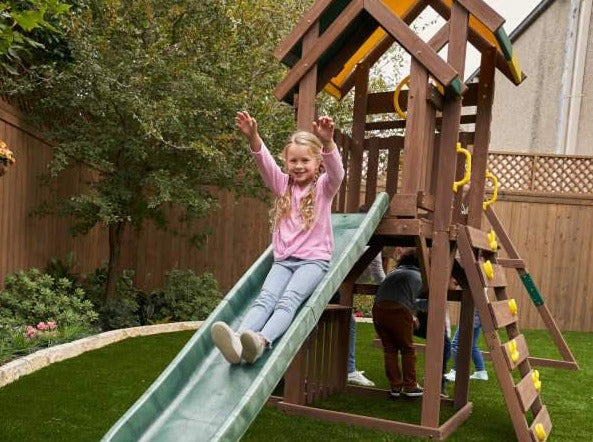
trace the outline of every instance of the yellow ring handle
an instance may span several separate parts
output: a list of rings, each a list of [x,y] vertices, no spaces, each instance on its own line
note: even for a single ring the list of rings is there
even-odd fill
[[[515,316],[517,315],[518,309],[515,299],[510,299],[508,302],[509,309],[512,315]]]
[[[471,172],[471,154],[468,150],[461,147],[461,143],[458,142],[456,146],[456,152],[464,154],[466,159],[465,164],[465,172],[463,178],[459,181],[453,182],[453,192],[457,192],[458,188],[466,184],[470,180]]]
[[[402,110],[399,104],[399,96],[403,87],[409,83],[410,77],[409,75],[404,77],[397,86],[394,92],[393,99],[394,108],[396,112],[402,119],[407,120],[407,113]],[[435,79],[436,86],[441,95],[445,94],[444,93],[444,87],[439,83]]]
[[[497,200],[498,192],[499,185],[497,177],[489,171],[487,169],[486,174],[486,180],[491,180],[493,184],[493,194],[491,198],[483,203],[483,210],[487,209],[489,205],[493,204]]]
[[[401,81],[397,86],[394,92],[393,98],[393,102],[396,113],[403,119],[406,120],[407,118],[407,113],[402,110],[399,104],[399,96],[402,89],[404,85],[408,84],[410,79],[409,75],[404,78]]]
[[[534,428],[539,441],[545,441],[547,437],[547,434],[542,423],[537,423]]]

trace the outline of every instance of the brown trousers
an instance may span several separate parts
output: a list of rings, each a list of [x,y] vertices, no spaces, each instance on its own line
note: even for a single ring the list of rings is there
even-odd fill
[[[413,342],[413,334],[414,326],[412,313],[400,304],[393,301],[381,301],[373,306],[373,320],[375,329],[381,340],[383,348],[386,374],[392,390],[411,389],[415,388],[417,384],[416,373],[416,354]],[[402,363],[400,368],[398,353],[401,352]]]

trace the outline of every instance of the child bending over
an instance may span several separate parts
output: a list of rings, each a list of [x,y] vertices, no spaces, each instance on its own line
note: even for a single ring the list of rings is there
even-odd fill
[[[333,238],[331,222],[331,202],[338,190],[344,174],[341,158],[333,140],[334,122],[330,117],[320,117],[313,125],[313,133],[298,131],[291,136],[283,151],[285,172],[280,169],[260,137],[256,120],[246,112],[237,112],[236,125],[248,140],[252,154],[265,184],[277,197],[271,214],[274,263],[264,282],[262,290],[246,314],[236,332],[223,322],[216,322],[211,329],[213,342],[230,364],[240,363],[242,359],[253,364],[273,342],[287,330],[298,308],[312,293],[327,271],[333,248]]]

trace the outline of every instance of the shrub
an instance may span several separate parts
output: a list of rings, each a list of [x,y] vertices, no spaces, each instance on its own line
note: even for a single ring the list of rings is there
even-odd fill
[[[138,302],[139,292],[133,285],[134,272],[130,270],[125,270],[116,284],[117,298],[106,302],[105,297],[107,278],[107,268],[103,266],[87,276],[82,283],[88,298],[92,302],[99,313],[99,322],[102,330],[110,330],[137,326],[141,323],[138,314],[139,306]]]
[[[6,277],[4,290],[0,292],[0,325],[7,326],[20,326],[24,324],[36,324],[42,321],[53,321],[63,325],[73,325],[77,324],[90,325],[99,318],[91,302],[84,299],[84,289],[75,286],[68,278],[59,278],[55,279],[50,275],[43,273],[37,269],[31,269],[27,271],[21,271]]]
[[[171,321],[184,321],[203,320],[211,313],[221,300],[221,296],[216,279],[211,273],[205,273],[198,277],[192,270],[174,270],[166,274],[163,288],[159,291],[144,297],[142,308],[142,314],[146,323],[151,323]]]

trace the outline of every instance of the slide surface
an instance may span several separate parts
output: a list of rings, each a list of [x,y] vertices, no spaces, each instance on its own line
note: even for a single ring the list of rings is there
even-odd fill
[[[230,365],[213,345],[210,335],[210,326],[217,321],[224,321],[236,328],[259,291],[273,261],[271,247],[251,266],[170,364],[133,406],[119,419],[104,437],[102,441],[154,441],[163,442],[239,440],[266,402],[304,341],[313,329],[329,301],[360,256],[389,205],[389,195],[380,193],[368,213],[332,215],[335,248],[329,271],[315,291],[300,309],[286,333],[253,365],[244,364]]]

